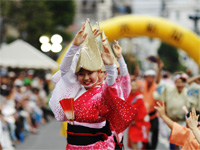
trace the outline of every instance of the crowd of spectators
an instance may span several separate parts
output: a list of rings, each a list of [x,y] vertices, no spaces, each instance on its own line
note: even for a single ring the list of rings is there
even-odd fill
[[[42,70],[30,70],[26,69],[22,70],[23,69],[17,70],[11,70],[3,68],[0,68],[0,74],[1,78],[0,83],[0,149],[15,149],[16,144],[20,143],[25,141],[26,136],[30,134],[39,134],[39,125],[48,123],[50,118],[53,117],[53,113],[51,111],[48,106],[48,101],[50,97],[51,92],[50,88],[51,84],[50,81],[51,75],[49,72]]]

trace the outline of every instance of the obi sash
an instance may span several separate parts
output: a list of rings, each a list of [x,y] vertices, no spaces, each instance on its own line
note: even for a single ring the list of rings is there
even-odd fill
[[[68,124],[67,135],[67,140],[68,144],[75,145],[87,145],[95,143],[99,141],[103,141],[108,139],[108,135],[109,137],[111,134],[110,126],[108,121],[106,121],[106,125],[102,128],[91,128],[79,125],[74,125]]]

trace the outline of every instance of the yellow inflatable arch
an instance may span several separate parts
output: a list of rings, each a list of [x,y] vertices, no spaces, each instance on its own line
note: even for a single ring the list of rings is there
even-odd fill
[[[111,42],[116,39],[125,38],[123,37],[128,37],[147,36],[153,38],[158,38],[163,41],[174,46],[183,50],[200,66],[200,37],[194,33],[178,25],[168,21],[168,20],[158,17],[147,16],[135,15],[124,15],[126,16],[122,16],[116,17],[100,22],[100,30],[104,30],[106,35],[107,36],[109,41]],[[68,48],[69,44],[64,50],[59,57],[57,61],[60,64],[61,61]]]

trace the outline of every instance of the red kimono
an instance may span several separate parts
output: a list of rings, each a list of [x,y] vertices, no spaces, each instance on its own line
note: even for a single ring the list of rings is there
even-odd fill
[[[97,86],[87,91],[82,87],[78,81],[73,69],[74,69],[73,64],[72,59],[75,53],[79,47],[71,45],[62,62],[60,69],[61,75],[59,79],[55,83],[55,88],[50,99],[49,104],[55,116],[58,121],[67,121],[69,126],[68,127],[68,143],[66,148],[69,149],[78,150],[82,149],[86,150],[107,149],[114,149],[115,144],[113,137],[110,133],[106,135],[103,129],[107,130],[107,122],[109,122],[117,133],[124,131],[130,124],[135,117],[137,113],[137,109],[133,107],[119,97],[119,88],[115,82],[108,87],[107,81],[103,86]],[[75,118],[73,123],[69,120],[67,118],[59,102],[60,101],[69,98],[74,98],[74,112]],[[101,136],[101,140],[98,140],[96,142],[88,142],[89,140],[82,144],[80,140],[75,139],[77,138],[82,138],[84,141],[84,138],[93,137],[89,139],[92,141],[94,136],[96,140],[100,134]],[[111,70],[110,77],[115,80]],[[84,131],[89,130],[89,132],[81,132],[84,127]],[[102,134],[104,139],[102,140]],[[111,65],[107,68],[112,67]],[[109,69],[108,68],[107,73],[108,73]],[[99,129],[101,130],[99,133]]]
[[[133,107],[138,109],[138,113],[134,120],[134,123],[129,127],[128,134],[129,142],[128,140],[128,145],[130,148],[130,141],[133,142],[148,142],[148,136],[150,128],[149,118],[148,117],[144,103],[143,99],[143,95],[138,92],[137,92],[132,95],[131,93],[129,96],[127,102],[133,106]]]
[[[129,125],[137,113],[137,111],[134,107],[134,109],[127,103],[123,100],[119,98],[119,96],[115,93],[118,93],[118,88],[116,84],[113,85],[109,87],[106,83],[105,85],[96,87],[85,92],[79,97],[74,101],[75,115],[75,120],[77,124],[77,122],[84,123],[99,123],[103,122],[107,120],[111,123],[117,133],[119,133],[125,130]],[[67,149],[100,149],[110,149],[111,146],[108,145],[112,144],[114,147],[114,141],[112,136],[107,139],[108,140],[102,141],[96,142],[96,143],[85,146],[73,145],[68,144]],[[53,113],[55,114],[59,111],[57,111]],[[56,115],[59,116],[59,114]]]

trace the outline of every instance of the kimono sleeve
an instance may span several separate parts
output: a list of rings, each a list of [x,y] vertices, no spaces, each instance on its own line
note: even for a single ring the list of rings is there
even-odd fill
[[[74,72],[77,61],[77,57],[74,61],[73,59],[74,53],[78,58],[79,53],[76,53],[79,49],[79,47],[72,45],[71,45],[68,50],[63,59],[61,64],[60,69],[54,76],[52,79],[53,83],[55,86],[55,87],[52,93],[49,103],[49,105],[57,121],[66,121],[67,119],[63,110],[61,106],[60,105],[59,101],[66,98],[74,98],[78,92],[81,87],[80,83],[78,82],[77,77]]]
[[[122,57],[119,59],[118,60],[120,67],[120,81],[121,85],[120,85],[122,89],[123,95],[125,100],[127,100],[127,99],[129,95],[131,90],[130,77],[127,66],[123,57]]]
[[[183,146],[188,139],[190,135],[190,130],[185,127],[181,125],[178,125],[180,124],[174,122],[171,134],[169,140],[169,142],[174,144],[176,145]]]
[[[187,94],[189,98],[189,102],[191,106],[191,109],[193,106],[196,110],[200,110],[200,85],[196,83],[192,83],[192,84],[188,86],[188,90]]]
[[[103,114],[103,118],[104,117],[110,122],[117,133],[119,133],[123,131],[128,127],[135,117],[137,115],[138,111],[137,109],[133,107],[129,104],[120,98],[119,97],[117,94],[117,87],[116,82],[115,84],[106,88],[102,89],[103,90],[102,95],[102,100],[104,104],[104,110],[105,108],[107,109],[107,113]],[[106,84],[105,86],[107,86]]]
[[[156,101],[157,100],[161,101],[166,102],[166,93],[168,88],[170,88],[170,86],[166,84],[159,84],[156,89],[157,90],[153,92],[153,97]]]
[[[127,100],[128,97],[131,91],[130,76],[128,73],[127,75],[123,76],[122,75],[120,79],[121,81],[121,86],[123,94],[125,100]]]

